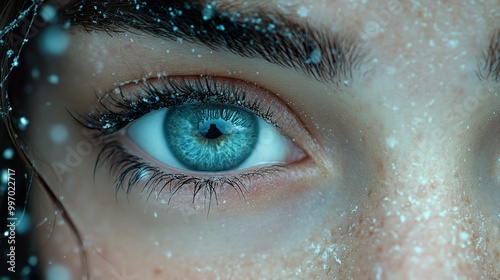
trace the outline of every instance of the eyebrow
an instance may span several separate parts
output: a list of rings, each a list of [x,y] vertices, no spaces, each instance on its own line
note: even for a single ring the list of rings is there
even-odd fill
[[[100,30],[110,33],[128,30],[132,28],[149,34],[167,39],[201,44],[213,50],[224,50],[249,58],[261,58],[271,63],[301,71],[318,80],[339,85],[347,85],[351,83],[353,70],[358,68],[364,60],[365,54],[358,42],[354,33],[329,31],[325,29],[314,28],[305,23],[297,23],[288,18],[278,10],[260,8],[253,12],[239,12],[234,9],[235,5],[225,10],[214,4],[200,1],[158,0],[149,2],[119,0],[115,1],[74,1],[62,10],[62,18],[69,20],[74,24],[82,26],[87,30]]]

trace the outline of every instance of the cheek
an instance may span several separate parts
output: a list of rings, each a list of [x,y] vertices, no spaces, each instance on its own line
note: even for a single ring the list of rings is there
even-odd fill
[[[314,278],[324,278],[331,273],[341,271],[341,266],[350,256],[349,244],[339,236],[338,225],[345,219],[344,206],[328,202],[332,197],[331,184],[317,184],[322,193],[303,197],[286,210],[279,211],[279,218],[271,219],[269,214],[261,214],[256,218],[249,215],[238,216],[237,221],[218,218],[217,214],[196,216],[191,213],[159,212],[158,219],[143,205],[123,194],[115,194],[115,190],[102,182],[112,182],[109,178],[98,176],[95,181],[102,183],[94,187],[89,181],[93,166],[83,166],[71,174],[73,184],[66,180],[58,192],[71,221],[65,219],[61,211],[56,212],[58,221],[44,224],[36,234],[40,241],[41,262],[49,273],[56,264],[66,268],[75,276],[83,270],[85,262],[81,253],[84,249],[90,274],[97,279],[111,279],[117,275],[137,276],[144,279],[168,277],[176,279],[237,278],[254,278],[284,275],[310,275]],[[39,222],[54,215],[55,211],[48,199],[38,199],[46,196],[42,191],[34,194],[37,200],[32,206]],[[287,221],[285,231],[282,223],[277,227],[262,224],[266,219]],[[79,235],[75,235],[72,226],[76,226]],[[167,215],[175,218],[163,219]]]

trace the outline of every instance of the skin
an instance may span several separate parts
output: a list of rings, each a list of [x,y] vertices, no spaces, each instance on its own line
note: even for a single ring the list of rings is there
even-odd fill
[[[333,30],[354,29],[364,49],[369,50],[365,64],[354,72],[352,83],[348,88],[339,89],[328,83],[318,81],[294,70],[273,65],[263,60],[243,58],[227,52],[213,52],[201,46],[168,41],[138,32],[127,32],[110,36],[104,32],[87,32],[72,26],[69,50],[41,74],[57,73],[60,81],[56,86],[46,82],[37,82],[37,95],[30,100],[29,127],[24,133],[43,178],[61,201],[84,241],[92,278],[105,279],[136,275],[136,279],[241,279],[260,278],[283,279],[491,279],[500,277],[500,192],[498,188],[500,131],[496,112],[500,108],[499,85],[491,81],[480,81],[476,74],[478,59],[487,48],[492,34],[500,25],[497,0],[472,4],[456,1],[418,1],[398,3],[390,9],[387,1],[374,1],[364,4],[359,1],[275,1],[265,1],[271,9],[279,5],[290,11],[289,18]],[[257,191],[244,200],[221,194],[226,201],[207,213],[201,201],[193,210],[188,199],[178,198],[170,208],[155,199],[148,200],[137,191],[127,195],[112,188],[114,179],[105,168],[98,171],[94,183],[90,180],[100,145],[94,145],[81,132],[83,128],[69,116],[66,108],[82,113],[89,112],[95,105],[95,94],[111,90],[120,82],[143,78],[145,73],[161,73],[165,71],[170,75],[210,75],[251,81],[273,93],[291,109],[286,113],[301,126],[281,131],[308,155],[308,159],[294,164],[289,179],[277,176],[256,183]],[[32,203],[36,221],[50,219],[39,226],[36,233],[41,245],[42,264],[49,271],[54,264],[67,266],[73,275],[82,272],[80,254],[73,249],[79,247],[61,211],[56,212],[38,183]],[[68,165],[66,146],[75,149],[86,142],[91,151],[59,178],[51,163],[56,162]],[[55,123],[68,129],[68,139],[61,143],[52,142],[48,132]],[[149,158],[121,132],[115,135],[132,153]],[[305,18],[299,15],[305,8],[315,17]],[[374,21],[384,28],[374,32],[370,28]],[[126,87],[131,90],[139,88],[132,84]],[[50,101],[52,106],[38,106]]]

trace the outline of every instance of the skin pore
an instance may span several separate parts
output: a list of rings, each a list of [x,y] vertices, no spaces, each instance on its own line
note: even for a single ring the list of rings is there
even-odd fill
[[[27,102],[29,125],[23,134],[40,175],[60,200],[79,233],[85,249],[91,278],[109,279],[121,274],[136,275],[138,279],[256,279],[426,279],[490,279],[500,277],[500,257],[499,120],[496,112],[500,107],[498,73],[489,73],[483,54],[491,50],[493,58],[499,59],[499,2],[419,1],[410,2],[345,0],[277,1],[216,1],[213,6],[230,14],[278,13],[291,22],[306,26],[320,34],[338,34],[343,42],[352,40],[360,52],[351,69],[323,80],[302,69],[273,62],[262,56],[243,56],[223,48],[211,48],[197,41],[170,39],[137,29],[124,27],[109,32],[75,25],[68,30],[69,45],[63,54],[30,64],[41,72],[31,80],[36,93]],[[106,163],[93,170],[104,144],[115,141],[129,153],[169,172],[188,172],[169,167],[141,150],[124,127],[102,137],[92,137],[93,132],[76,121],[101,109],[97,97],[120,93],[129,98],[144,90],[145,81],[159,87],[166,78],[200,79],[200,75],[221,83],[235,84],[248,90],[248,99],[261,98],[274,114],[273,120],[281,133],[306,155],[283,164],[284,171],[274,172],[253,178],[243,199],[232,187],[220,188],[216,202],[204,195],[197,196],[193,205],[192,190],[185,188],[167,204],[169,192],[143,192],[144,181],[128,192],[114,188],[116,176]],[[59,210],[57,214],[39,185],[34,191],[32,206],[35,222],[53,217],[37,229],[37,237],[41,240],[42,264],[49,272],[54,265],[64,265],[72,275],[83,271],[79,245]],[[331,53],[311,54],[309,64],[322,65]],[[68,137],[54,142],[49,133],[62,127]]]

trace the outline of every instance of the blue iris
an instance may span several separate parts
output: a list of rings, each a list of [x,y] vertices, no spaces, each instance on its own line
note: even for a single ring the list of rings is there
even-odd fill
[[[188,104],[169,109],[164,122],[165,134],[168,145],[176,159],[186,167],[194,171],[226,171],[237,167],[245,161],[255,148],[258,138],[258,120],[255,114],[235,106],[220,104]]]

